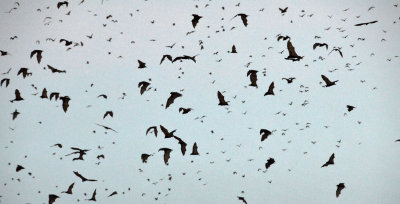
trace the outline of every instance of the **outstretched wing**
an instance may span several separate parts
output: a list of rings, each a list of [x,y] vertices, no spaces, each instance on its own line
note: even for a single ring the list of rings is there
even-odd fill
[[[326,84],[332,83],[326,76],[322,75],[321,76],[323,80]]]

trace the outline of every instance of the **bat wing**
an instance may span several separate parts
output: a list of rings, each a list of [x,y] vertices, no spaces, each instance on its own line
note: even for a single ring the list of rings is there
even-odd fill
[[[168,131],[164,126],[160,125],[160,128],[163,133],[165,135],[166,139],[167,137],[170,133]]]
[[[245,26],[246,28],[248,24],[247,20],[247,16],[245,15],[241,15],[241,17],[242,21]]]
[[[332,83],[326,76],[322,75],[321,76],[323,80],[326,84]]]

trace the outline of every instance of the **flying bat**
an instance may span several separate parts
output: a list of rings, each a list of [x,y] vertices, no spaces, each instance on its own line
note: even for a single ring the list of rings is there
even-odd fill
[[[347,107],[348,112],[351,112],[355,107],[356,109],[356,107],[349,105],[345,106]]]
[[[170,157],[170,152],[171,154],[172,149],[166,148],[160,148],[159,151],[164,151],[164,162],[167,166],[168,165],[168,161]]]
[[[267,163],[265,165],[266,169],[269,169],[271,165],[275,163],[275,160],[273,158],[269,158],[267,161]]]
[[[176,130],[174,130],[170,132],[164,127],[165,126],[160,125],[160,128],[163,133],[164,133],[165,137],[165,138],[169,138],[174,137],[174,132],[176,132]]]
[[[18,70],[17,76],[21,74],[22,74],[23,78],[27,77],[28,76],[32,75],[32,73],[30,72],[28,72],[28,68],[20,68],[19,72]]]
[[[187,143],[186,143],[180,138],[176,136],[173,136],[174,139],[178,140],[178,143],[181,147],[181,152],[183,156],[185,155]]]
[[[325,46],[327,51],[328,49],[328,44],[324,43],[314,43],[313,48],[314,51],[317,47],[321,47]]]
[[[35,55],[36,55],[37,62],[40,64],[42,57],[42,52],[44,51],[40,50],[33,50],[30,55],[30,59],[31,58]]]
[[[272,132],[266,129],[261,129],[260,132],[261,138],[261,142],[268,138],[268,136],[272,134]]]
[[[71,41],[64,39],[60,39],[59,43],[60,41],[60,43],[65,42],[65,46],[68,46],[72,44],[72,41]]]
[[[60,70],[53,67],[49,65],[47,65],[47,68],[51,70],[52,73],[66,73],[66,70]]]
[[[240,14],[236,14],[231,20],[238,16],[240,16],[243,23],[246,28],[248,24],[248,23],[247,19],[248,15],[243,13],[238,13]]]
[[[146,68],[146,63],[145,63],[140,60],[138,60],[139,66],[138,67],[139,69]]]
[[[10,82],[10,79],[9,78],[5,78],[1,80],[0,85],[1,87],[5,81],[5,85],[7,88]]]
[[[106,116],[107,118],[108,115],[112,117],[113,117],[113,112],[111,111],[106,111],[106,112],[103,117],[104,120]]]
[[[247,72],[247,76],[250,76],[250,81],[251,83],[248,85],[251,86],[258,88],[257,82],[258,78],[257,77],[257,72],[259,71],[255,70],[250,70]]]
[[[166,110],[173,102],[174,104],[174,100],[179,97],[183,97],[181,96],[183,95],[177,92],[172,92],[171,91],[170,96],[167,100],[165,108]]]
[[[141,157],[142,163],[147,163],[147,159],[151,156],[153,155],[151,154],[147,154],[143,153],[142,155],[141,153]]]
[[[297,79],[293,77],[289,77],[291,78],[282,78],[282,80],[286,80],[288,84],[292,83],[294,79]]]
[[[244,197],[237,196],[239,197],[237,197],[239,201],[240,200],[243,201],[244,204],[247,204],[247,202]]]
[[[230,53],[237,53],[236,47],[237,46],[233,45]]]
[[[75,171],[73,171],[74,174],[82,180],[82,182],[84,182],[88,181],[93,182],[98,181],[93,179],[88,179],[82,176],[79,172]]]
[[[337,185],[336,196],[336,197],[340,197],[338,196],[340,195],[342,190],[345,188],[345,184],[344,183],[340,183]]]
[[[153,130],[155,135],[155,137],[157,137],[158,131],[156,126],[152,126],[148,128],[146,132],[146,136],[150,131],[151,130]]]
[[[290,40],[287,43],[287,48],[289,52],[289,56],[285,58],[287,60],[298,61],[302,59],[303,57],[304,56],[300,56],[296,53],[295,49]]]
[[[142,81],[138,83],[138,88],[140,88],[140,94],[143,95],[143,94],[147,89],[150,84],[151,83],[144,81]]]
[[[162,62],[166,59],[165,58],[172,62],[173,62],[172,56],[170,55],[163,55],[162,59],[161,59],[160,64],[161,66]]]
[[[15,91],[15,99],[14,99],[9,102],[13,103],[15,101],[19,101],[24,100],[21,96],[20,92],[17,88]]]
[[[192,22],[193,28],[195,28],[199,21],[199,20],[203,17],[196,14],[192,14],[193,18],[191,22]]]
[[[217,95],[219,100],[219,104],[217,105],[224,106],[229,105],[228,102],[230,101],[225,101],[224,97],[220,91],[218,91]]]
[[[64,112],[66,113],[69,106],[69,102],[71,99],[67,96],[63,96],[59,98],[61,99],[59,100],[62,100],[62,104]]]
[[[39,97],[43,99],[45,98],[48,98],[47,94],[47,90],[45,87],[42,91],[42,95]]]
[[[264,94],[264,96],[271,95],[275,95],[273,89],[275,88],[274,83],[275,82],[272,82],[269,87],[268,91]]]
[[[86,200],[91,201],[96,201],[96,196],[97,192],[96,194],[96,188],[93,193],[91,198],[90,199],[86,199]]]
[[[66,6],[67,8],[69,3],[66,1],[62,1],[64,2],[59,2],[58,1],[57,6],[58,10],[61,6],[65,5],[65,8]]]
[[[56,199],[60,197],[54,194],[49,194],[48,199],[49,199],[48,202],[49,204],[53,204],[56,200]]]
[[[96,125],[103,127],[104,129],[114,131],[115,133],[119,133],[118,132],[111,128],[106,126],[102,125],[96,123]]]
[[[339,81],[338,80],[331,82],[326,76],[322,75],[321,76],[323,80],[326,84],[325,87],[329,87],[337,84],[335,83]]]
[[[179,112],[183,111],[182,112],[182,114],[186,114],[190,112],[192,109],[193,108],[185,108],[181,107],[180,109],[179,107]]]
[[[376,20],[374,21],[373,21],[362,23],[356,24],[353,26],[360,26],[364,25],[373,24],[379,22]]]
[[[61,192],[61,193],[72,194],[72,190],[74,186],[75,183],[72,183],[68,188],[68,190],[66,191]]]
[[[321,166],[321,168],[324,167],[331,165],[335,164],[334,163],[334,161],[335,157],[334,152],[330,157],[328,161],[324,164]]]
[[[198,147],[196,141],[193,146],[191,155],[199,155],[198,151]]]

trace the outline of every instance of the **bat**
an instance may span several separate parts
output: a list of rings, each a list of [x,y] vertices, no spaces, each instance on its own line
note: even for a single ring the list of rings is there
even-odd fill
[[[199,155],[198,151],[198,147],[196,141],[193,146],[191,155]]]
[[[151,83],[144,81],[142,81],[138,83],[138,88],[140,88],[140,94],[142,95],[147,89],[150,84]]]
[[[248,24],[248,23],[247,19],[248,15],[243,13],[238,13],[240,14],[236,14],[231,20],[238,16],[240,16],[243,23],[246,28]]]
[[[268,138],[268,136],[272,134],[272,132],[266,129],[261,129],[260,132],[261,138],[261,142]]]
[[[64,2],[59,2],[58,1],[57,6],[58,10],[61,6],[65,5],[65,8],[66,6],[67,8],[69,3],[66,1],[62,1]]]
[[[140,60],[138,60],[139,66],[138,67],[139,69],[146,68],[146,63],[145,63]]]
[[[349,105],[345,106],[347,107],[348,112],[351,112],[355,107],[356,109],[356,107]]]
[[[67,96],[63,96],[59,98],[61,99],[59,100],[62,100],[62,104],[64,112],[66,113],[69,106],[69,102],[71,99]]]
[[[42,52],[44,51],[40,50],[33,50],[30,55],[30,59],[31,58],[35,55],[36,55],[37,62],[40,64],[42,57]]]
[[[331,82],[326,76],[322,75],[321,76],[323,80],[326,84],[325,87],[329,87],[337,84],[335,83],[339,81],[338,80]]]
[[[336,196],[336,197],[340,197],[338,196],[342,193],[341,192],[345,187],[344,183],[340,183],[337,185]]]
[[[163,133],[164,133],[165,137],[165,138],[169,138],[174,137],[174,132],[177,130],[174,130],[170,132],[164,127],[165,126],[160,125],[160,128]]]
[[[203,17],[196,14],[192,14],[193,18],[191,22],[192,22],[193,28],[195,28],[199,21],[199,20]]]
[[[51,70],[52,73],[66,73],[66,70],[60,70],[53,67],[49,65],[47,65],[47,68]]]
[[[108,115],[112,117],[113,117],[113,112],[112,111],[108,111],[104,114],[103,119],[105,119],[105,117],[109,116]]]
[[[68,190],[66,191],[61,192],[61,193],[72,194],[72,190],[74,186],[75,183],[72,183],[68,188]]]
[[[288,8],[289,7],[287,7],[283,9],[279,8],[280,12],[283,14],[287,12]]]
[[[335,164],[334,163],[334,161],[335,157],[334,152],[330,157],[328,161],[324,164],[321,166],[321,168],[324,167],[331,165]]]
[[[160,148],[159,151],[164,151],[164,162],[167,166],[168,164],[169,166],[168,161],[170,157],[170,154],[172,150],[173,149],[165,148]]]
[[[313,48],[314,51],[317,47],[321,47],[325,46],[327,51],[328,49],[328,44],[324,43],[314,43]]]
[[[174,100],[179,97],[183,97],[181,96],[183,95],[177,92],[172,92],[171,91],[170,96],[167,100],[165,108],[166,110],[173,102],[174,104]]]
[[[172,56],[167,54],[168,55],[163,55],[162,59],[161,59],[160,64],[160,66],[165,59],[166,57],[169,61],[173,62]]]
[[[287,43],[287,48],[289,52],[289,56],[285,58],[287,60],[298,61],[304,57],[305,56],[300,56],[296,53],[295,49],[290,40]]]
[[[82,180],[82,182],[84,182],[88,181],[93,182],[98,181],[93,179],[88,179],[82,176],[79,172],[75,171],[73,171],[74,174]]]
[[[265,96],[270,95],[274,95],[273,89],[275,88],[274,83],[275,82],[272,82],[269,87],[268,91],[263,95]]]
[[[183,111],[182,112],[182,114],[186,114],[190,112],[192,109],[193,108],[185,108],[181,107],[180,109],[179,107],[179,112]]]
[[[111,130],[115,132],[115,133],[119,133],[118,132],[111,128],[106,126],[102,125],[96,123],[96,125],[100,126],[107,130]]]
[[[255,70],[250,70],[247,72],[247,76],[250,76],[250,81],[251,83],[248,85],[251,86],[258,88],[257,82],[258,78],[257,77],[257,72],[259,71]]]
[[[271,165],[275,163],[275,160],[273,158],[269,158],[267,161],[267,163],[265,165],[266,169],[269,169]]]
[[[376,20],[374,21],[373,21],[362,23],[356,24],[353,26],[360,26],[364,25],[373,24],[379,22]]]
[[[247,204],[247,202],[244,197],[237,196],[239,197],[237,197],[239,201],[240,200],[244,202],[243,203]]]
[[[53,204],[56,200],[56,199],[60,197],[54,194],[49,194],[49,197],[48,195],[49,199],[48,203],[50,204]]]
[[[185,155],[186,149],[187,144],[180,138],[176,136],[173,136],[173,139],[174,137],[177,141],[178,139],[178,143],[181,147],[181,151],[183,156]]]
[[[96,194],[96,188],[93,193],[91,198],[90,199],[86,199],[86,200],[91,201],[96,201],[96,196],[97,192]]]
[[[218,96],[219,104],[217,105],[224,106],[229,105],[227,101],[225,101],[224,97],[220,91],[218,91],[217,96]]]
[[[10,82],[10,79],[9,78],[5,78],[1,80],[0,85],[1,87],[5,81],[5,85],[7,88]]]
[[[147,154],[143,153],[145,154],[141,154],[141,157],[142,163],[147,163],[147,159],[151,156],[153,155]]]
[[[148,134],[150,130],[153,130],[155,135],[155,137],[157,137],[158,131],[156,126],[152,126],[148,128],[146,132],[146,136]]]

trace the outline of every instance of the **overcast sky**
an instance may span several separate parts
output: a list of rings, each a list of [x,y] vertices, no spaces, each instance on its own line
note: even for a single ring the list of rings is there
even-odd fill
[[[1,0],[0,5],[0,50],[8,53],[0,58],[1,79],[10,78],[9,87],[0,86],[0,203],[48,203],[48,194],[59,195],[55,203],[87,203],[96,188],[98,203],[241,203],[237,196],[244,197],[248,203],[400,203],[400,175],[399,171],[400,135],[400,94],[399,87],[400,9],[397,1],[354,0],[350,1],[207,1],[121,1],[101,0],[71,1],[57,9],[57,1],[15,1]],[[62,102],[40,98],[43,88],[71,98],[67,113],[62,110]],[[277,34],[288,35],[297,53],[305,58],[296,62],[285,60],[288,55],[285,41],[277,41]],[[187,152],[183,157],[177,139],[165,139],[158,125],[163,126],[187,143]],[[166,60],[160,65],[161,58],[165,53],[175,57],[185,55],[196,56],[196,63],[189,60],[171,62]],[[73,152],[71,146],[89,150],[82,161],[71,161],[76,155],[64,156]],[[258,70],[258,88],[249,86],[251,80],[246,75],[248,70]],[[164,108],[171,91],[183,94],[168,108]],[[157,151],[164,147],[172,149],[169,165],[164,164],[163,153]],[[218,106],[217,91],[222,91],[230,106]],[[142,81],[150,82],[150,89],[141,95],[137,84]],[[29,54],[36,49],[43,50],[41,64]],[[267,129],[274,132],[267,139],[261,142],[260,129]],[[76,171],[98,182],[82,182],[72,171]],[[325,89],[321,74],[338,83]],[[21,67],[27,67],[32,75],[25,78],[17,74]],[[244,26],[240,17],[232,18],[239,13],[247,13],[248,27]],[[202,16],[196,27],[191,26],[192,13]],[[336,164],[321,168],[333,152]],[[346,186],[337,199],[335,186],[342,182]],[[24,100],[13,102],[15,89],[19,89]],[[275,84],[274,95],[264,96],[271,82]],[[151,126],[158,126],[158,137],[145,131]],[[194,142],[198,145],[199,156],[190,156]],[[146,163],[142,163],[140,157],[142,153],[153,154]],[[324,47],[312,48],[315,42],[328,43],[328,50]],[[61,193],[75,182],[72,195]],[[270,157],[276,162],[266,171],[265,164]],[[47,64],[67,73],[51,73]],[[186,114],[178,113],[180,107],[194,109]],[[379,22],[365,26],[353,25],[375,20]],[[147,67],[138,70],[138,60],[145,62]],[[65,46],[59,39],[71,40],[73,45]],[[107,131],[95,123],[110,127],[118,132]],[[113,111],[113,117],[102,118],[106,111]],[[344,57],[331,50],[340,47]],[[16,110],[20,113],[14,121],[11,113]],[[289,85],[283,78],[296,77]],[[289,8],[283,16],[277,8]],[[235,44],[238,54],[229,53]],[[357,108],[348,113],[347,104]],[[23,170],[16,172],[17,165],[24,166]],[[51,146],[57,143],[63,144],[62,148]],[[107,99],[99,98],[100,93],[107,95]],[[98,159],[97,155],[104,155],[105,159]],[[119,194],[108,197],[115,190]],[[172,49],[165,46],[176,44]]]

